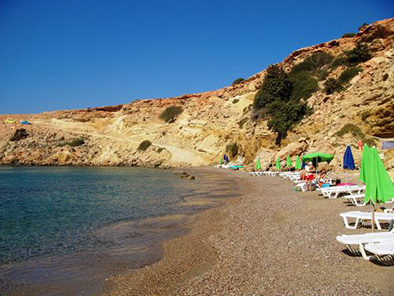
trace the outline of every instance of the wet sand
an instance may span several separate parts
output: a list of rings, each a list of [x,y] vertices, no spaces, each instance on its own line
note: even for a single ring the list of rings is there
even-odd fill
[[[394,268],[382,266],[366,261],[360,257],[349,256],[345,251],[345,247],[337,242],[335,238],[338,234],[352,234],[370,232],[368,228],[353,230],[345,229],[339,213],[356,209],[345,204],[342,199],[328,200],[314,192],[294,192],[292,182],[278,177],[251,177],[246,173],[220,170],[225,180],[235,180],[243,191],[239,198],[228,201],[225,206],[208,210],[197,215],[196,219],[184,226],[191,231],[185,236],[176,238],[164,244],[164,258],[155,264],[107,279],[105,286],[105,295],[392,295],[393,288]],[[208,173],[215,168],[198,168]]]

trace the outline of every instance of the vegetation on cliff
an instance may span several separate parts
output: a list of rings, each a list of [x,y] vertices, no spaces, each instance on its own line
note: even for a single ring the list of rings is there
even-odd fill
[[[180,107],[176,106],[170,106],[163,111],[160,116],[160,119],[164,120],[167,123],[173,123],[178,115],[182,113],[183,111],[184,110]]]
[[[235,80],[234,81],[232,84],[232,85],[236,85],[239,84],[245,80],[244,78],[239,78]]]
[[[140,151],[145,151],[152,145],[151,141],[147,140],[145,140],[139,144],[138,149]]]
[[[344,125],[335,135],[339,137],[342,137],[347,134],[351,134],[354,138],[362,141],[362,142],[367,144],[371,146],[375,146],[376,145],[376,141],[372,138],[368,138],[357,125],[350,123],[348,123]]]
[[[294,90],[292,82],[288,75],[282,69],[275,65],[268,67],[266,76],[260,89],[257,93],[254,102],[254,108],[255,112],[262,111],[262,115],[270,118],[268,122],[268,127],[277,134],[276,143],[278,145],[280,144],[282,139],[286,137],[288,131],[307,114],[308,108],[306,104],[300,102],[300,98],[306,93],[299,90],[305,86],[295,83],[297,92],[296,95],[292,96]],[[309,82],[307,84],[310,92],[310,86]]]
[[[78,147],[83,145],[84,143],[85,145],[85,140],[81,138],[77,138],[72,140],[71,141],[62,143],[57,146],[61,147],[66,146],[74,147]]]
[[[355,36],[357,34],[355,33],[346,33],[341,37],[344,38],[350,38]]]

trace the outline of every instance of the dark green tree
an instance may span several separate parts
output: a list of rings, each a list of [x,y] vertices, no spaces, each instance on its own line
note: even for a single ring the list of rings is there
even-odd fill
[[[289,101],[292,91],[292,85],[286,73],[282,69],[275,65],[271,65],[267,70],[267,74],[265,78],[262,86],[256,95],[254,102],[254,109],[256,110],[265,108],[267,104],[277,101],[283,102],[285,103]]]
[[[264,114],[269,116],[268,127],[277,134],[276,145],[280,144],[282,139],[286,137],[288,131],[298,122],[299,122],[308,111],[308,107],[304,104],[299,103],[299,101],[291,100],[292,92],[292,84],[287,74],[282,69],[275,65],[269,67],[261,88],[256,95],[254,103],[255,114],[262,110]]]

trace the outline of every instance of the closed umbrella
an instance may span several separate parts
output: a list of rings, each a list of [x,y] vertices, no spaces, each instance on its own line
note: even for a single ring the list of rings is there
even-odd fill
[[[290,156],[290,155],[287,156],[286,165],[288,167],[292,167],[293,166],[292,163]]]
[[[348,145],[346,148],[343,158],[343,167],[346,171],[346,182],[347,184],[348,174],[348,170],[354,170],[355,168],[355,166],[353,156],[352,154],[351,147]]]
[[[363,146],[361,140],[358,141],[358,146],[360,153],[361,155],[363,151]]]
[[[295,169],[300,170],[302,167],[300,158],[297,154],[296,160]]]
[[[222,157],[220,157],[219,160],[219,165],[222,165],[223,163]]]
[[[256,170],[261,170],[261,165],[260,160],[258,157],[256,164]]]
[[[281,168],[280,161],[278,157],[276,160],[276,169],[280,170]]]
[[[364,145],[361,164],[360,179],[366,186],[365,193],[364,202],[366,203],[370,202],[373,206],[372,217],[372,231],[374,231],[375,224],[374,221],[375,216],[374,211],[376,203],[382,202],[386,202],[394,197],[394,186],[379,156],[378,152],[376,148],[370,148],[366,145]]]

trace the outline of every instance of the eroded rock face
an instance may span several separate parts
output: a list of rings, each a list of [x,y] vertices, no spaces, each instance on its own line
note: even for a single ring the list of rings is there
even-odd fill
[[[267,168],[278,156],[283,162],[288,155],[294,157],[299,154],[318,151],[337,154],[331,167],[339,167],[346,144],[353,145],[356,162],[360,160],[356,147],[358,140],[374,141],[379,148],[380,142],[374,136],[389,138],[394,137],[393,113],[394,99],[394,18],[372,24],[352,38],[342,38],[295,51],[280,64],[287,71],[316,52],[325,52],[335,56],[353,48],[359,41],[366,42],[371,51],[372,59],[359,65],[364,70],[350,81],[350,85],[345,91],[328,96],[321,90],[313,94],[307,101],[314,111],[312,115],[306,118],[289,134],[280,147],[274,146],[275,136],[268,128],[266,121],[254,121],[251,107],[256,93],[261,86],[266,70],[258,73],[236,85],[213,91],[196,94],[189,94],[174,98],[142,100],[122,105],[88,109],[50,112],[34,115],[8,115],[0,116],[0,164],[49,165],[109,165],[161,167],[199,165],[211,164],[217,162],[221,153],[225,152],[226,145],[237,142],[239,147],[239,153],[244,155],[245,162],[252,163],[258,155]],[[11,117],[18,120],[30,120],[32,126],[23,126],[27,135],[14,142],[9,139],[22,127],[18,124],[7,124],[2,121]],[[158,117],[169,106],[179,106],[184,111],[170,124],[166,123]],[[347,122],[353,124],[361,130],[363,137],[349,133],[341,136],[337,134]],[[138,151],[138,146],[145,139],[153,143],[146,151]],[[337,78],[344,69],[340,67],[331,73],[331,77]],[[70,145],[74,140],[83,139],[84,144],[76,146]],[[392,162],[386,155],[392,152],[385,151],[385,161],[387,165]]]

